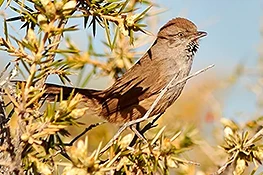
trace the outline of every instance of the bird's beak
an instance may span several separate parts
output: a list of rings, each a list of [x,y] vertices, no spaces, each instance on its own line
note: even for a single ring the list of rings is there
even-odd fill
[[[194,39],[199,39],[204,37],[208,34],[206,32],[202,31],[198,31],[196,34],[196,38]]]

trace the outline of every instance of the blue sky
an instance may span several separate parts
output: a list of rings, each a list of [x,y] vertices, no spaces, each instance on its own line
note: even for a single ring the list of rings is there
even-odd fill
[[[212,72],[218,77],[226,77],[232,73],[236,65],[241,62],[245,62],[250,67],[257,65],[258,53],[261,40],[260,30],[260,26],[262,26],[262,12],[263,2],[259,0],[248,1],[248,0],[197,0],[158,0],[157,3],[161,4],[167,11],[159,15],[158,26],[161,26],[170,19],[179,16],[188,18],[196,24],[200,30],[205,30],[209,35],[201,41],[200,49],[195,59],[193,70],[201,69],[211,64],[215,64],[216,66]],[[228,90],[228,95],[224,101],[224,109],[223,113],[224,117],[233,118],[235,117],[237,112],[242,112],[249,116],[254,113],[256,96],[248,91],[244,84],[251,82],[247,78],[245,83],[240,80],[237,85]],[[80,47],[83,49],[87,49],[87,43],[83,37],[88,35],[86,31],[73,35],[77,37],[76,43],[80,43]],[[7,55],[0,53],[1,61],[0,70],[9,60]],[[2,24],[2,20],[0,20],[0,28]],[[157,33],[157,29],[156,31],[152,31],[152,33]]]

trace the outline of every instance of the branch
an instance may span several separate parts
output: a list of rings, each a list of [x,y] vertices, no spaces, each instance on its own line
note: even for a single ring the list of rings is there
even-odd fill
[[[246,142],[245,147],[248,147],[252,145],[250,144],[254,144],[252,143],[256,141],[254,140],[256,140],[260,137],[262,137],[263,133],[263,128],[261,128],[253,137]]]
[[[175,75],[174,76],[166,86],[161,92],[157,98],[155,100],[148,111],[147,111],[143,117],[135,120],[130,121],[124,124],[113,137],[101,151],[101,154],[107,150],[119,136],[126,128],[134,124],[144,121],[148,118],[150,114],[156,106],[159,101],[160,101],[163,96],[168,90],[169,88],[177,85],[181,83],[185,82],[190,79],[204,72],[213,67],[215,66],[213,65],[211,65],[207,67],[196,72],[195,73],[188,76],[178,81],[174,84],[172,85],[173,82],[177,76],[177,74]]]
[[[77,140],[89,131],[95,127],[99,126],[100,125],[106,123],[104,122],[101,122],[97,123],[89,125],[89,127],[85,128],[85,130],[74,138],[73,140],[68,143],[65,144],[65,146],[72,146],[75,142]]]

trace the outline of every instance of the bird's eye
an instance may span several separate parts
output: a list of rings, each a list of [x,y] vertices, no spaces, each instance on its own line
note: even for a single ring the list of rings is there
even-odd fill
[[[181,32],[177,34],[179,35],[177,36],[183,37],[185,35]]]

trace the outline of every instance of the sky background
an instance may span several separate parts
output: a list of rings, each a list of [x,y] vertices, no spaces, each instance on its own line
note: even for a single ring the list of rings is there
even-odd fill
[[[193,67],[193,71],[201,69],[211,64],[215,64],[215,68],[207,73],[211,76],[215,76],[218,79],[224,79],[231,75],[238,63],[244,63],[250,68],[257,67],[261,41],[260,26],[262,26],[262,15],[263,1],[257,0],[250,1],[246,0],[222,0],[218,1],[212,0],[159,0],[156,2],[168,11],[160,14],[156,23],[158,27],[150,32],[155,34],[158,32],[158,28],[164,24],[170,19],[178,16],[187,18],[194,22],[198,27],[199,29],[207,32],[208,36],[201,41],[200,48],[195,58]],[[256,95],[250,92],[250,90],[246,87],[256,82],[250,78],[246,77],[240,79],[236,85],[226,90],[227,91],[221,103],[223,111],[222,112],[223,117],[231,118],[240,121],[244,121],[255,115],[256,103]],[[70,35],[77,44],[82,50],[86,50],[87,44],[88,28],[79,32]],[[0,52],[0,70],[2,70],[4,66],[10,59],[10,57],[2,52]],[[19,26],[14,23],[11,25],[17,30],[19,30]],[[187,85],[190,86],[194,86],[195,80]],[[242,118],[238,117],[237,113],[241,112]],[[100,88],[107,86],[104,82],[103,86],[97,85]],[[1,18],[0,25],[0,29],[3,30]],[[11,12],[7,11],[7,16],[11,16]],[[89,87],[93,87],[92,82]],[[98,46],[100,46],[98,38]],[[220,96],[215,97],[220,99]],[[4,37],[1,33],[0,36]]]

